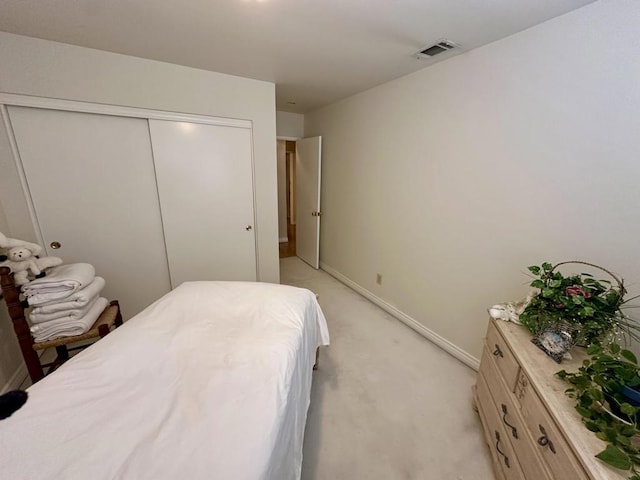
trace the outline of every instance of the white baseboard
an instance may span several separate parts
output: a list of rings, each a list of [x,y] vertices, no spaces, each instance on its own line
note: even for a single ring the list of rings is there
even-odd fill
[[[288,242],[288,237],[280,237],[279,239],[279,243],[284,243]]]
[[[12,376],[0,390],[0,395],[9,391],[18,389],[27,377],[28,373],[24,364],[25,363],[21,363]]]
[[[320,262],[320,268],[332,276],[369,300],[426,338],[463,363],[476,371],[479,369],[480,361],[470,354],[443,337],[426,327],[416,320],[392,305],[388,303],[323,262]]]

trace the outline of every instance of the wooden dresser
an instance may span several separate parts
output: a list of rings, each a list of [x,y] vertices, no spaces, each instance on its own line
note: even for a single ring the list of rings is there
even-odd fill
[[[492,457],[496,476],[499,480],[531,480],[626,479],[625,472],[616,471],[595,458],[595,454],[603,450],[607,445],[586,429],[574,407],[574,400],[563,394],[568,385],[553,375],[559,370],[576,371],[586,356],[583,349],[576,348],[572,349],[573,360],[557,364],[530,341],[531,335],[525,328],[512,323],[490,320],[485,341],[477,383],[474,389],[474,398]]]

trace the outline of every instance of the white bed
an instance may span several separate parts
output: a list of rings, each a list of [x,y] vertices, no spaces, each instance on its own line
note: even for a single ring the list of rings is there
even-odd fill
[[[307,414],[316,348],[329,343],[326,321],[312,291],[274,284],[234,282],[187,282],[171,292],[93,346],[74,357],[61,368],[29,389],[29,399],[22,409],[0,423],[0,477],[10,479],[67,479],[152,479],[287,480],[300,478],[304,429]]]

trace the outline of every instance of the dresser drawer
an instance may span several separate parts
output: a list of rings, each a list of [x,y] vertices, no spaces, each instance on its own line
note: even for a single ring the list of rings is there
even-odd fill
[[[514,391],[517,378],[520,368],[517,361],[501,335],[496,328],[493,321],[490,321],[485,340],[486,346],[494,359],[495,363],[503,378],[507,387],[510,392]]]
[[[497,472],[498,476],[508,480],[524,480],[525,477],[521,469],[508,437],[510,433],[506,432],[494,406],[493,399],[489,391],[489,387],[482,374],[479,374],[477,380],[476,391],[478,407],[484,426],[485,437],[491,452]]]
[[[568,444],[547,412],[543,403],[533,388],[529,379],[525,373],[521,371],[519,375],[515,395],[519,404],[522,417],[531,434],[535,439],[535,445],[540,455],[548,466],[554,478],[565,480],[583,480],[589,478]]]
[[[485,348],[482,359],[481,373],[485,380],[491,395],[498,416],[508,436],[508,440],[511,444],[520,461],[520,465],[526,479],[545,480],[553,478],[548,471],[538,452],[530,433],[520,414],[519,408],[512,393],[507,391],[500,376],[499,372],[489,351]]]

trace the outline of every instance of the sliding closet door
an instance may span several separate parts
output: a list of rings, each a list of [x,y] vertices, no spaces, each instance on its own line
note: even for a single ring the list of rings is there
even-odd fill
[[[187,280],[256,280],[256,258],[251,137],[251,129],[215,125],[157,120],[149,120],[171,281],[174,288]]]
[[[110,299],[119,299],[125,318],[129,318],[170,290],[168,271],[147,121],[142,119],[10,106],[9,114],[37,219],[48,254],[59,256],[67,263],[86,262],[94,265],[98,274],[107,280],[104,295]],[[59,242],[61,248],[53,249],[54,242]]]

